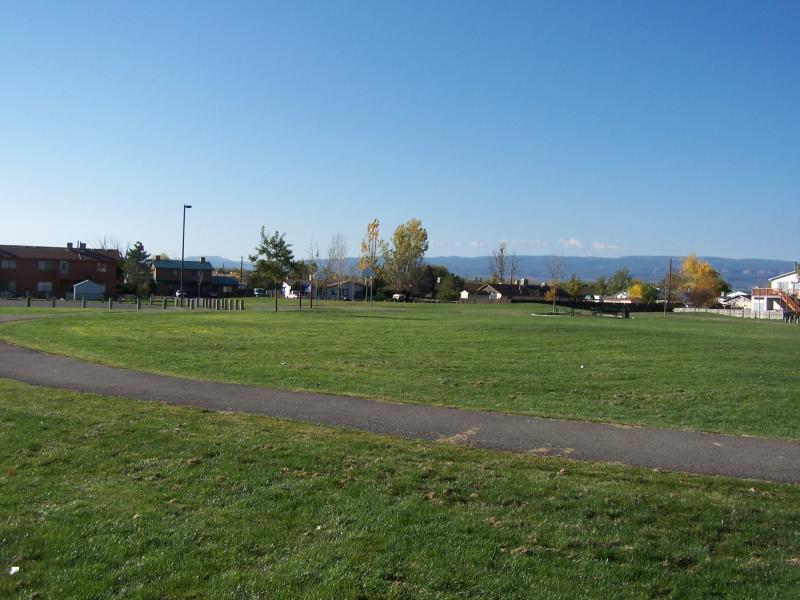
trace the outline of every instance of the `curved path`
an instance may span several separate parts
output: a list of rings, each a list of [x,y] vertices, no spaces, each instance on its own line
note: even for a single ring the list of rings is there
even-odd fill
[[[777,482],[800,483],[800,443],[760,438],[549,419],[380,401],[322,394],[294,392],[158,375],[99,365],[13,346],[0,342],[0,377],[56,388],[202,408],[217,411],[241,412],[354,429],[375,433],[513,452],[566,457],[577,460],[608,462],[655,469],[768,480]],[[18,319],[18,316],[0,316],[0,323]]]

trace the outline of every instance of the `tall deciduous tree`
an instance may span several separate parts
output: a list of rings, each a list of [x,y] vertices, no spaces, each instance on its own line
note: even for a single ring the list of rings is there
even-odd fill
[[[628,269],[623,267],[614,272],[607,281],[607,287],[608,293],[615,294],[629,289],[633,282],[633,279]]]
[[[492,254],[490,258],[490,278],[493,283],[506,283],[507,265],[506,246],[505,242],[500,242],[496,250],[492,250]]]
[[[377,268],[378,250],[380,245],[379,234],[379,220],[375,219],[368,224],[365,236],[361,241],[359,262],[358,265],[359,270],[371,269],[374,272]]]
[[[728,285],[719,274],[708,262],[698,259],[694,254],[690,254],[683,261],[677,278],[680,286],[689,302],[695,306],[704,307],[713,305],[721,293],[729,289]]]
[[[418,274],[425,253],[428,249],[428,235],[420,220],[416,219],[412,219],[396,227],[389,244],[382,244],[384,263],[384,269],[386,276],[396,292],[405,292],[411,289]]]
[[[281,234],[276,230],[273,234],[268,236],[265,232],[263,225],[260,234],[260,242],[255,249],[255,254],[250,255],[249,259],[253,264],[253,270],[250,276],[253,285],[266,287],[271,283],[275,294],[275,311],[278,311],[278,290],[283,280],[294,268],[295,260],[290,244],[287,244],[284,238],[285,234]]]
[[[564,283],[563,288],[574,302],[575,301],[580,290],[583,286],[583,282],[573,273],[569,279]]]
[[[556,310],[556,303],[558,292],[558,287],[563,267],[561,256],[556,254],[548,257],[545,261],[545,267],[549,276],[549,288],[545,296],[547,299],[552,300],[554,313]]]
[[[341,299],[341,283],[346,275],[346,254],[347,250],[346,239],[343,234],[337,233],[332,238],[328,249],[327,258],[323,271],[324,276],[326,283],[334,281],[338,283],[338,298]]]
[[[508,257],[508,262],[507,272],[508,270],[509,283],[515,283],[517,272],[519,268],[518,258],[515,250]]]

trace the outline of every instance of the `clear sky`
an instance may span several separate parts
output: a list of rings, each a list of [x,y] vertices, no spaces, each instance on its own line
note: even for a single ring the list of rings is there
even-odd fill
[[[665,2],[492,1],[152,2],[0,2],[0,243],[48,245],[113,238],[124,244],[140,239],[148,250],[180,255],[181,205],[188,203],[186,254],[238,257],[253,251],[261,225],[284,232],[301,258],[315,241],[324,256],[332,234],[343,232],[353,256],[369,219],[380,218],[384,237],[407,218],[421,218],[432,242],[428,255],[486,255],[502,239],[519,254],[600,255],[660,254],[797,259],[800,216],[800,2],[673,1]]]

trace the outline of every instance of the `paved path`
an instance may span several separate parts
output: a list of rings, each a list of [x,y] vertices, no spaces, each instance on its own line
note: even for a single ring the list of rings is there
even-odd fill
[[[164,376],[98,365],[0,343],[0,376],[37,385],[223,411],[257,414],[403,437],[444,442],[497,450],[566,457],[577,460],[621,463],[638,467],[796,483],[800,483],[800,443],[757,438],[558,420],[388,402],[321,394],[293,392]],[[0,323],[17,318],[8,314]]]

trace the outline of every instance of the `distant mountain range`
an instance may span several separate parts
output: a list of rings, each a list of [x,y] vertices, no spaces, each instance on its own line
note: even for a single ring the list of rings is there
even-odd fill
[[[566,278],[573,274],[585,281],[593,280],[602,275],[608,276],[618,269],[627,268],[633,277],[648,281],[659,281],[666,275],[669,257],[659,256],[627,256],[616,258],[586,257],[560,257],[562,276]],[[769,278],[794,269],[794,263],[783,260],[761,259],[735,259],[719,257],[699,257],[711,264],[734,289],[747,290],[767,283]],[[426,258],[426,263],[440,265],[466,279],[489,277],[489,257],[469,257],[447,256]],[[538,281],[548,280],[547,261],[552,258],[548,256],[518,256],[517,277]],[[206,260],[216,268],[239,269],[240,261],[217,256],[205,256]],[[347,269],[354,269],[358,258],[347,258]],[[681,257],[673,257],[673,270],[680,268]],[[248,270],[253,266],[246,260],[243,267]],[[196,255],[185,260],[200,260]]]

